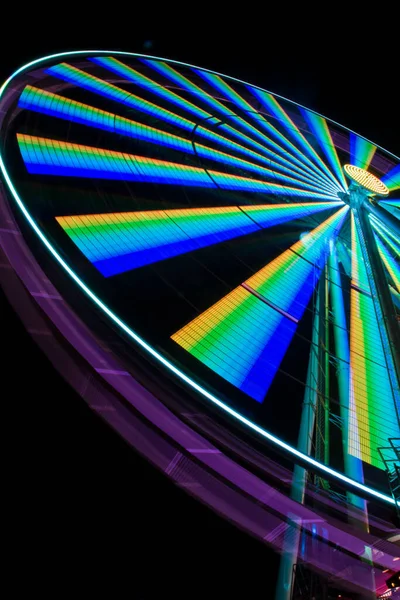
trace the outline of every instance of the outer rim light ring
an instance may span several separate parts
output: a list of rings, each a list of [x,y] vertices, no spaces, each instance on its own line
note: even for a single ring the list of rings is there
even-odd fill
[[[234,410],[198,384],[165,358],[131,329],[96,296],[91,290],[79,277],[51,244],[28,211],[16,190],[4,164],[3,157],[0,151],[0,168],[8,188],[22,213],[42,242],[58,262],[87,296],[132,339],[179,378],[214,404],[261,436],[287,452],[325,473],[338,479],[353,488],[353,492],[357,490],[384,501],[389,504],[395,505],[394,499],[378,491],[352,479],[341,473],[336,471],[301,452],[257,425]],[[33,66],[59,57],[95,54],[105,54],[144,57],[158,60],[162,60],[187,67],[195,66],[184,62],[136,53],[117,51],[95,50],[71,51],[54,54],[32,61],[16,70],[4,83],[0,89],[0,102],[10,82],[21,73]],[[253,85],[243,81],[211,70],[201,69],[227,78],[245,85]],[[300,105],[274,93],[274,96],[284,99],[298,106]],[[400,158],[391,153],[387,153],[399,161]],[[256,85],[252,87],[266,91]],[[333,123],[342,126],[329,119]],[[386,152],[383,148],[377,146]]]

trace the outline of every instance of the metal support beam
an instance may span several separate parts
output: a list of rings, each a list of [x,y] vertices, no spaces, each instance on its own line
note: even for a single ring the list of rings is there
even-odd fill
[[[400,241],[400,221],[393,215],[375,201],[374,200],[366,199],[363,207],[366,213],[374,215],[376,217],[386,225],[398,238]]]
[[[348,453],[349,436],[358,436],[358,431],[349,429],[355,420],[350,420],[350,389],[351,385],[350,360],[350,348],[339,266],[335,247],[332,243],[328,264],[331,283],[332,314],[334,328],[335,350],[339,364],[337,373],[343,437],[342,435],[344,464],[346,475],[363,483],[364,479],[362,460]],[[353,493],[347,492],[348,503],[360,509],[363,520],[353,520],[350,516],[349,520],[357,527],[361,527],[364,531],[369,531],[368,514],[366,501]],[[375,583],[371,548],[365,546],[365,560],[369,562],[371,566],[370,576],[371,580],[371,589],[375,589]],[[375,597],[374,593],[371,598]]]
[[[312,340],[306,382],[298,440],[298,448],[302,453],[310,454],[315,423],[319,379],[318,375],[319,365],[320,313],[319,315],[321,287],[326,283],[321,280],[318,289],[318,293],[315,305],[315,312],[313,321]],[[276,600],[292,600],[293,568],[297,561],[301,530],[301,522],[298,515],[288,514],[288,524],[285,534],[284,546],[281,558],[276,595]],[[295,465],[293,473],[291,497],[302,504],[304,500],[307,472],[305,468]]]
[[[325,402],[324,411],[325,418],[324,433],[325,437],[324,444],[324,464],[328,465],[330,458],[330,401],[329,403],[330,395],[330,374],[329,335],[329,325],[330,321],[329,316],[330,311],[329,294],[329,267],[327,263],[325,266],[325,281],[324,300],[325,304],[324,309],[325,309],[324,320],[324,364],[324,395]]]
[[[334,329],[335,352],[338,362],[337,374],[339,394],[341,420],[343,436],[342,435],[343,446],[344,466],[346,475],[360,482],[364,482],[362,461],[358,458],[349,454],[348,449],[349,435],[357,436],[358,432],[349,430],[350,422],[350,351],[346,318],[340,273],[336,250],[332,243],[328,264],[329,266],[329,276],[331,283],[332,316]],[[349,503],[361,509],[366,511],[366,501],[353,493],[349,492],[347,494]]]

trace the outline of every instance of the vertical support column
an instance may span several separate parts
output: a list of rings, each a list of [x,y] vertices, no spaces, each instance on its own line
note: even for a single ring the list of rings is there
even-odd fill
[[[328,262],[329,268],[329,276],[331,283],[332,316],[333,320],[334,330],[335,351],[338,362],[337,374],[340,406],[340,414],[342,422],[344,466],[346,475],[360,482],[364,482],[362,461],[358,458],[349,454],[348,447],[350,420],[350,351],[347,326],[339,267],[336,250],[333,244],[332,245]],[[366,501],[352,493],[348,491],[347,496],[349,503],[361,509],[366,512]],[[355,431],[350,433],[356,437],[359,433]]]
[[[346,318],[338,260],[335,246],[332,243],[328,264],[331,283],[330,288],[331,292],[335,347],[338,364],[337,376],[339,392],[340,412],[342,423],[342,435],[345,475],[364,483],[364,478],[362,460],[348,453],[349,436],[358,436],[358,430],[350,430],[351,424],[356,427],[356,420],[351,418],[350,412],[351,408],[350,401],[351,380],[350,363],[350,350]],[[354,525],[366,531],[369,530],[367,503],[364,499],[351,492],[347,492],[348,503],[358,508],[361,512],[363,519],[354,521]],[[375,582],[371,547],[365,546],[365,560],[370,564],[371,590],[375,589]],[[371,594],[371,599],[375,598],[375,594]]]
[[[327,263],[325,266],[325,291],[324,296],[325,302],[324,327],[325,331],[324,342],[324,382],[325,410],[324,414],[325,418],[324,432],[325,436],[324,445],[324,464],[328,465],[330,458],[329,451],[330,453],[330,422],[329,418],[330,412],[330,404],[329,400],[330,396],[330,366],[329,343],[329,322],[330,324],[329,311],[330,306],[329,299],[329,267]]]
[[[298,449],[305,454],[310,454],[315,423],[316,408],[317,404],[319,379],[318,374],[319,364],[320,315],[319,313],[321,288],[325,283],[322,279],[319,285],[313,322],[312,339],[302,411],[298,441]],[[284,546],[281,559],[275,598],[279,600],[290,600],[292,595],[293,569],[298,557],[301,529],[301,523],[298,515],[288,514],[288,525],[285,533]],[[291,497],[298,502],[303,503],[304,499],[307,473],[306,469],[296,464],[294,467],[291,492]]]
[[[328,265],[326,264],[320,281],[320,285],[318,293],[319,330],[318,353],[318,398],[316,408],[315,443],[315,456],[318,461],[325,464],[329,464],[329,360],[329,294]],[[317,477],[317,482],[321,481],[321,477]]]

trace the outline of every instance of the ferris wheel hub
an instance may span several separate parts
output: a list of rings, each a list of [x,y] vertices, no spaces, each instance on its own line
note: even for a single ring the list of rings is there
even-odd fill
[[[389,190],[385,184],[376,176],[366,170],[351,164],[344,165],[344,169],[347,175],[352,182],[350,187],[350,191],[353,189],[363,190],[365,196],[369,196],[372,194],[382,196],[386,196],[389,194]]]

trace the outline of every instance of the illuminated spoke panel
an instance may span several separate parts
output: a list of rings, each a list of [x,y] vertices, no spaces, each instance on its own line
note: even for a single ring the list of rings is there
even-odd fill
[[[393,255],[398,262],[400,259],[400,238],[395,234],[388,229],[384,224],[373,215],[370,215],[370,220],[373,227],[376,232],[377,232],[384,242],[389,248]]]
[[[278,143],[251,125],[246,124],[247,128],[253,135],[272,148],[280,155],[288,154],[292,162],[297,164],[301,168],[324,180],[326,177],[313,162],[280,133],[280,132],[261,115],[241,96],[217,75],[197,69],[195,72],[220,93],[244,111],[248,117],[257,122],[257,126],[280,141]]]
[[[194,105],[170,90],[165,88],[148,78],[143,76],[137,71],[112,58],[105,58],[102,57],[90,59],[94,62],[124,77],[129,81],[133,82],[160,97],[164,99],[195,116],[196,120],[200,119],[206,123],[211,118],[214,122],[218,121],[217,117],[195,106]],[[263,146],[234,128],[226,125],[222,127],[226,132],[260,150],[264,151]],[[251,133],[258,132],[243,121],[235,118],[235,123]],[[225,108],[223,113],[229,115],[229,117],[236,117],[235,114]],[[223,106],[216,102],[214,105]]]
[[[53,76],[78,86],[82,88],[131,108],[147,115],[153,116],[167,124],[184,129],[187,133],[191,134],[195,131],[196,135],[251,157],[283,172],[288,173],[316,187],[326,190],[327,194],[335,194],[337,190],[332,184],[312,172],[296,166],[295,162],[300,164],[297,158],[292,157],[286,151],[281,155],[268,149],[263,145],[226,124],[221,124],[218,118],[202,118],[202,125],[198,127],[198,122],[194,122],[160,106],[139,97],[101,79],[65,63],[60,64],[50,68],[46,71]],[[219,125],[219,131],[228,135],[227,137],[215,133],[207,128],[215,125]],[[242,124],[244,121],[229,113],[234,118],[233,122]],[[234,137],[242,143],[240,144],[231,140],[228,136]],[[184,101],[181,107],[186,105]],[[253,150],[245,147],[250,146]]]
[[[152,116],[156,116],[173,125],[184,129],[191,132],[195,124],[189,120],[150,102],[112,84],[65,63],[61,63],[47,69],[46,72],[51,75],[69,83],[76,85],[84,89],[118,103]]]
[[[293,188],[223,173],[211,170],[206,171],[196,167],[112,151],[33,136],[18,134],[17,137],[20,150],[28,172],[32,174],[51,175],[145,182],[216,188],[241,191],[272,193],[284,195],[330,200],[331,198],[325,194]]]
[[[173,340],[219,375],[259,402],[263,401],[295,332],[297,323],[301,318],[317,283],[329,250],[329,240],[336,236],[347,214],[348,207],[344,207],[243,283],[172,336]]]
[[[306,183],[297,177],[296,173],[291,177],[266,168],[251,162],[200,144],[193,145],[191,141],[175,135],[119,116],[60,96],[52,93],[43,91],[28,85],[20,96],[19,103],[20,107],[70,121],[93,127],[128,137],[166,148],[171,148],[186,154],[190,154],[219,163],[255,173],[259,176],[269,180],[283,181],[302,188],[325,193],[323,189],[311,183]]]
[[[285,149],[282,156],[281,154],[274,152],[235,130],[229,123],[235,123],[235,125],[245,127],[253,136],[256,131],[256,137],[260,137],[260,132],[243,120],[238,118],[234,113],[218,100],[202,89],[171,66],[162,61],[157,61],[142,58],[141,62],[150,67],[171,81],[182,89],[191,94],[198,100],[206,104],[216,111],[218,115],[223,115],[222,121],[219,125],[218,129],[224,131],[229,135],[240,139],[244,143],[248,143],[264,154],[272,158],[271,165],[275,168],[289,172],[295,170],[298,177],[306,177],[309,182],[321,187],[336,195],[338,189],[338,184],[333,175],[317,155],[319,163],[327,175],[326,179],[322,173],[315,172],[310,170],[306,171],[300,162],[301,168],[289,162],[286,158],[291,156]],[[295,148],[295,155],[300,154]]]
[[[388,200],[380,201],[379,203],[383,208],[392,214],[398,219],[400,220],[400,199],[390,199],[392,200]]]
[[[378,235],[374,235],[380,256],[390,276],[397,291],[400,293],[400,265],[399,263],[400,255],[397,255],[397,260],[393,257],[391,253],[384,244],[383,244]]]
[[[380,205],[387,206],[392,206],[395,208],[396,208],[400,209],[400,199],[393,199],[389,200],[384,200],[380,201]]]
[[[294,205],[288,205],[225,207],[149,211],[57,217],[57,221],[75,244],[103,275],[110,276],[214,244],[295,219],[339,206],[339,203],[309,203]]]
[[[162,75],[182,89],[189,93],[209,106],[219,114],[229,118],[236,115],[234,113],[218,100],[206,92],[186,77],[175,68],[163,61],[156,61],[149,59],[141,58],[142,63],[150,67]]]
[[[352,131],[350,134],[350,163],[355,166],[363,169],[368,170],[370,164],[375,154],[377,148],[375,145],[354,133]]]
[[[19,99],[18,106],[22,108],[96,128],[156,144],[161,144],[168,147],[186,152],[193,152],[193,147],[189,140],[177,136],[140,123],[71,99],[27,85]]]
[[[348,188],[339,159],[325,118],[306,109],[300,109],[313,134],[318,141],[330,164],[343,187],[344,191]]]
[[[121,61],[111,57],[94,57],[89,60],[119,75],[145,89],[176,105],[180,108],[190,113],[198,119],[207,119],[213,116],[209,113],[196,106],[192,103],[182,98],[175,93],[159,84],[153,80],[121,62]]]
[[[318,155],[313,148],[300,131],[292,120],[284,110],[273,95],[264,91],[254,88],[248,88],[261,103],[265,109],[269,111],[285,128],[288,133],[308,155],[312,159],[316,162],[321,169],[325,172],[339,190],[338,183],[331,172]]]
[[[385,175],[381,177],[382,182],[386,185],[390,192],[400,189],[400,165],[397,165]]]
[[[388,372],[380,331],[361,247],[361,241],[355,219],[352,215],[352,241],[352,285],[350,295],[350,357],[351,371],[350,394],[350,432],[358,429],[357,439],[350,434],[348,442],[349,453],[379,468],[384,468],[377,448],[386,446],[388,437],[399,437],[400,432],[396,414],[395,403]]]

